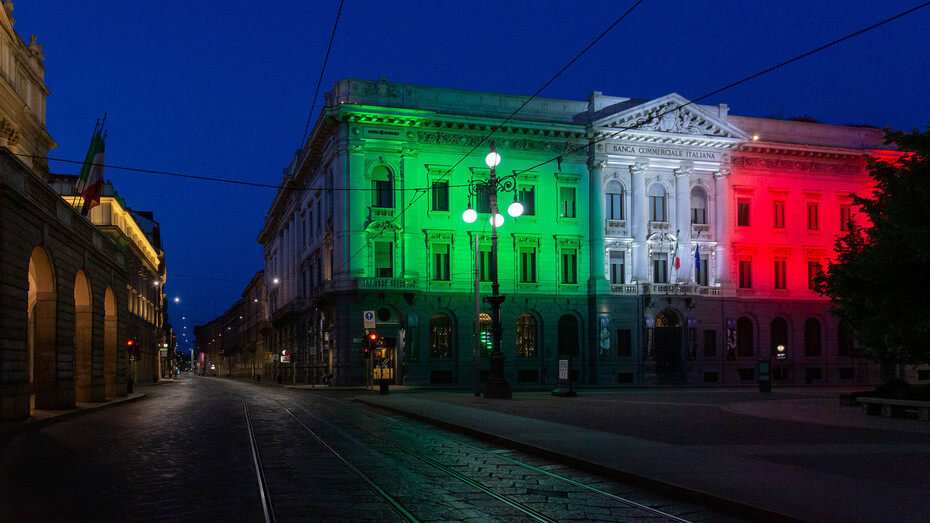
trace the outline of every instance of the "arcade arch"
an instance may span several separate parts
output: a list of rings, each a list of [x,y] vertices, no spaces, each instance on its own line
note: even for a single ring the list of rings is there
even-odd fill
[[[44,247],[35,247],[30,257],[28,273],[29,288],[27,305],[28,375],[34,397],[34,409],[53,409],[57,407],[56,380],[56,321],[57,299],[55,291],[54,270],[51,258]]]
[[[74,377],[75,383],[75,397],[77,401],[88,402],[93,400],[92,376],[93,372],[93,350],[92,343],[93,309],[91,287],[83,270],[78,270],[75,277],[74,290],[75,315],[74,348],[75,373]]]

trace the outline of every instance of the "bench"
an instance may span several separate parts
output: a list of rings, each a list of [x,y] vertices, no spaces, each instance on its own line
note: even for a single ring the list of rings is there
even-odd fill
[[[859,397],[858,402],[862,405],[864,413],[871,415],[880,415],[884,417],[894,417],[901,418],[908,417],[908,413],[917,412],[917,419],[924,421],[930,421],[930,402],[924,401],[891,399],[872,397]]]

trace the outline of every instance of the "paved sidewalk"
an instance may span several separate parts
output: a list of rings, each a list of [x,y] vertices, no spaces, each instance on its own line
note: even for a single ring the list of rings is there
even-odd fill
[[[357,400],[579,466],[709,502],[744,508],[741,513],[757,520],[773,514],[789,519],[813,521],[927,521],[930,517],[930,423],[915,420],[889,419],[864,415],[860,408],[839,406],[838,391],[789,390],[766,394],[745,390],[675,390],[634,389],[622,391],[579,391],[579,398],[556,398],[547,393],[515,393],[513,400],[488,400],[471,394],[392,390],[390,396],[363,395]]]
[[[111,398],[103,402],[76,402],[75,409],[59,410],[32,410],[31,416],[24,420],[0,422],[0,439],[4,439],[21,432],[43,428],[57,422],[84,415],[97,410],[109,408],[130,402],[142,400],[146,396],[145,389],[154,386],[166,383],[172,383],[176,380],[163,379],[156,383],[136,385],[133,392],[124,397]]]

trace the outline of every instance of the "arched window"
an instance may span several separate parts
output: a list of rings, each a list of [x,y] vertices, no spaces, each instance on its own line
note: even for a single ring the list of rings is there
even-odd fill
[[[817,357],[821,356],[821,324],[816,318],[809,318],[805,323],[804,331],[805,347],[805,356],[812,357]]]
[[[753,329],[752,321],[747,317],[740,317],[737,321],[737,357],[752,357],[754,354]]]
[[[437,313],[432,316],[430,320],[430,344],[429,353],[431,358],[448,358],[452,357],[452,348],[451,344],[452,338],[452,322],[448,315],[441,313]]]
[[[621,220],[624,219],[623,198],[623,189],[621,184],[617,181],[613,180],[606,185],[605,192],[605,219]]]
[[[493,349],[493,340],[490,331],[492,323],[492,318],[490,314],[485,313],[481,313],[479,317],[479,339],[480,349],[482,357],[486,357],[490,355]]]
[[[536,318],[530,314],[523,314],[519,316],[516,327],[516,357],[536,357],[538,354],[537,335],[538,334]]]
[[[371,173],[372,187],[372,207],[385,208],[394,208],[393,197],[393,177],[391,172],[385,165],[379,165],[373,169]]]
[[[788,337],[788,330],[787,323],[783,318],[777,317],[771,322],[770,335],[771,346],[770,353],[773,357],[778,354],[777,347],[780,345],[785,346],[787,353]]]
[[[574,316],[568,315],[564,315],[559,319],[558,326],[558,353],[561,357],[569,355],[576,356],[579,354],[579,342],[578,321]]]
[[[707,224],[707,199],[705,191],[699,187],[695,187],[692,191],[690,200],[691,204],[691,224]]]
[[[654,221],[663,222],[667,221],[666,216],[666,195],[663,186],[659,184],[653,184],[649,189],[648,193],[649,203],[649,220]]]

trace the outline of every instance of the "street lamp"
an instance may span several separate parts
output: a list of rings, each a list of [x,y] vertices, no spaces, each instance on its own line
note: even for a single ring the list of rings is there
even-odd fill
[[[488,398],[508,399],[512,397],[511,389],[504,376],[504,365],[501,347],[502,327],[500,319],[501,313],[501,304],[505,298],[499,292],[497,253],[497,227],[503,225],[505,219],[499,212],[497,196],[498,191],[516,191],[515,174],[498,179],[495,168],[500,164],[501,157],[497,152],[493,140],[490,144],[490,150],[485,160],[490,170],[490,177],[486,180],[472,181],[469,185],[469,192],[474,198],[481,194],[487,194],[491,213],[490,223],[492,227],[490,262],[490,274],[492,286],[492,294],[483,299],[491,305],[492,324],[490,331],[492,339],[492,350],[490,356],[490,374],[485,387],[484,396]],[[517,198],[509,207],[507,213],[514,217],[521,216],[523,209]],[[470,202],[463,216],[465,223],[473,223],[478,217]],[[477,310],[475,322],[479,322]],[[476,282],[476,303],[478,286]],[[476,247],[476,257],[478,252]]]

